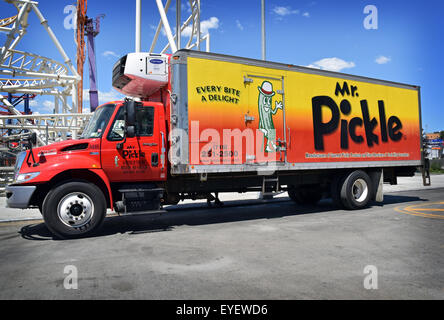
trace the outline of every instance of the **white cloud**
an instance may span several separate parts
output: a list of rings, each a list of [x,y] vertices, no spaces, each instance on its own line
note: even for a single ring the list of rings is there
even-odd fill
[[[344,69],[356,67],[354,62],[348,62],[336,57],[332,57],[334,58],[325,58],[315,62],[307,66],[307,67],[325,70],[334,71],[338,72]]]
[[[202,21],[201,22],[201,36],[205,35],[211,29],[218,29],[219,27],[219,19],[216,17],[210,17],[212,18]],[[181,33],[182,37],[189,37],[191,34],[192,30],[192,26],[188,25]],[[150,23],[149,28],[155,32],[157,30],[157,26],[151,24]],[[166,32],[164,28],[162,26],[161,30],[161,34],[166,37]],[[175,36],[176,30],[175,26],[172,30],[173,36],[174,34]],[[239,25],[236,25],[239,27],[240,23],[239,21]],[[244,28],[241,25],[242,29],[241,30]],[[237,19],[236,24],[238,21]]]
[[[293,14],[299,14],[300,11],[299,10],[295,10],[291,9],[291,7],[276,6],[273,8],[273,12],[278,15],[281,16],[285,16]]]
[[[308,65],[305,67],[317,69],[322,69],[320,67],[314,64],[309,64],[311,65]]]
[[[216,17],[210,17],[212,18],[202,21],[201,22],[201,34],[204,35],[211,29],[218,29],[219,27],[219,19]],[[182,36],[190,36],[192,31],[192,28],[189,24],[182,32]]]
[[[118,92],[114,90],[112,90],[108,92],[103,92],[99,91],[99,103],[105,103],[110,101],[114,101],[121,100],[124,98],[124,95],[123,95]]]
[[[121,57],[114,52],[112,51],[104,51],[102,55],[106,57],[112,57],[119,58]]]
[[[54,111],[55,104],[54,101],[46,100],[42,103],[39,101],[32,100],[31,102],[30,100],[30,105],[33,109],[33,113],[36,113],[36,111],[40,114],[48,114],[48,113],[52,114]]]
[[[37,107],[39,105],[38,101],[34,100],[30,100],[29,102],[29,106],[32,107]]]
[[[43,103],[43,106],[48,109],[52,109],[50,110],[54,109],[55,105],[54,101],[45,100]]]
[[[303,16],[309,18],[310,16],[309,12],[305,12],[304,11]]]
[[[89,96],[89,90],[87,89],[83,89],[83,101],[89,101],[90,97]]]
[[[236,25],[239,30],[243,31],[244,29],[244,28],[238,19],[237,21],[236,19]]]
[[[391,58],[387,57],[381,55],[380,57],[379,55],[378,59],[377,57],[375,61],[377,64],[385,64],[391,61]]]
[[[210,19],[202,21],[201,24],[201,32],[204,34],[208,33],[208,30],[211,29],[218,29],[219,25],[219,19],[216,17],[211,17]]]
[[[125,96],[121,94],[113,89],[112,89],[108,92],[104,92],[99,90],[98,94],[99,96],[99,105],[103,104],[107,102],[114,101],[122,100]],[[88,103],[90,99],[89,94],[89,90],[84,88],[83,93],[83,101]]]

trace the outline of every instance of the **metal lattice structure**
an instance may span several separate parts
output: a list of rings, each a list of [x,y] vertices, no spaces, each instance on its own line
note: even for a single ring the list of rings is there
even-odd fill
[[[41,12],[38,7],[38,2],[27,0],[4,0],[16,8],[17,15],[0,19],[0,32],[6,33],[6,41],[0,49],[0,92],[11,94],[30,94],[51,96],[54,100],[54,115],[22,115],[4,96],[0,95],[0,104],[7,108],[11,116],[0,116],[0,129],[15,130],[19,132],[26,131],[36,132],[38,137],[38,143],[42,145],[54,141],[65,139],[69,136],[76,137],[85,119],[91,116],[87,114],[78,114],[79,107],[79,92],[83,91],[79,83],[82,79]],[[28,23],[28,18],[31,13],[35,14],[62,58],[64,62],[59,62],[51,58],[41,56],[37,54],[17,50],[16,48],[31,26]]]
[[[88,50],[89,72],[89,87],[90,105],[90,109],[93,113],[99,105],[99,100],[97,84],[98,80],[97,73],[96,57],[95,48],[95,42],[94,38],[100,33],[100,19],[105,17],[105,15],[98,15],[95,19],[89,18],[86,19],[85,34],[87,38]]]
[[[62,133],[71,134],[75,132],[79,135],[90,117],[89,114],[40,114],[38,115],[32,115],[32,120],[29,115],[4,116],[0,117],[0,129],[4,129],[27,130],[37,132],[46,132],[46,140],[40,142],[45,145],[51,141],[57,141]],[[7,124],[11,120],[16,120],[20,123]],[[11,137],[12,140],[15,137]]]
[[[181,22],[181,0],[176,0],[176,33],[174,36],[167,18],[167,14],[172,0],[167,0],[167,1],[164,7],[161,0],[155,0],[160,14],[160,19],[149,52],[152,53],[155,48],[160,33],[163,27],[168,40],[167,45],[162,49],[161,53],[165,53],[169,49],[173,53],[182,48],[189,49],[194,49],[201,50],[201,43],[206,42],[206,51],[210,52],[210,34],[208,33],[202,36],[201,31],[200,16],[200,0],[189,0],[189,2],[191,13],[184,23]],[[185,46],[181,46],[181,39],[182,33],[187,27],[192,29],[189,40]]]

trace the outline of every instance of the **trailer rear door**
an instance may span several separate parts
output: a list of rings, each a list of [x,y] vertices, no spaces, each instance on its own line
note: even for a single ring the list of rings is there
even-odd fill
[[[284,81],[284,76],[260,74],[245,72],[243,75],[243,81],[248,98],[248,102],[244,105],[245,111],[245,121],[246,127],[255,131],[255,144],[256,148],[255,153],[254,162],[258,163],[271,161],[286,162],[287,140],[285,126],[285,104]],[[253,161],[251,156],[247,161]]]

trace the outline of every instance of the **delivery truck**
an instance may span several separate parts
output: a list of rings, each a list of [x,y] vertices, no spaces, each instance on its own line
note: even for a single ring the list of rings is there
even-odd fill
[[[172,55],[145,53],[130,53],[115,63],[112,76],[113,88],[131,98],[107,103],[98,108],[80,138],[34,148],[30,137],[29,149],[19,154],[16,162],[14,183],[7,187],[7,205],[12,208],[39,208],[48,227],[57,237],[66,238],[83,236],[95,231],[102,224],[108,208],[122,215],[145,214],[185,199],[206,199],[220,205],[218,194],[224,192],[260,192],[266,196],[286,191],[291,199],[302,205],[314,205],[324,197],[331,197],[336,205],[349,210],[364,208],[372,201],[383,201],[383,182],[396,184],[398,176],[413,176],[417,170],[422,170],[425,184],[431,182],[422,150],[420,88],[416,86],[286,64],[180,49]]]

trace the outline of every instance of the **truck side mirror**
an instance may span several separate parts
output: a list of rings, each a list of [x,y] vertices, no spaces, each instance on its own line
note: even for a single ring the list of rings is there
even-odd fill
[[[118,150],[122,150],[126,141],[127,138],[134,138],[136,134],[135,130],[135,126],[126,126],[124,130],[124,141],[116,144],[116,149]]]
[[[124,102],[125,114],[125,123],[126,127],[135,126],[136,122],[136,102],[132,100],[128,100]]]
[[[37,143],[37,135],[34,131],[30,136],[29,141],[32,145],[36,145]]]
[[[133,125],[131,125],[126,127],[126,136],[129,138],[134,138],[136,134],[135,131],[135,126]]]

